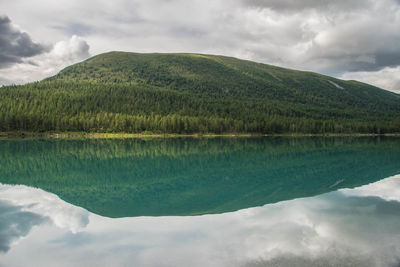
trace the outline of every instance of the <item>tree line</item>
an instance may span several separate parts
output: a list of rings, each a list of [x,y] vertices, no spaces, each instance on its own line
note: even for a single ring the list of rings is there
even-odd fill
[[[189,134],[194,133],[258,133],[266,134],[287,133],[381,133],[400,132],[400,117],[395,113],[384,114],[379,108],[367,110],[356,108],[343,109],[330,106],[296,103],[288,101],[270,99],[266,97],[262,98],[241,97],[233,96],[222,92],[218,95],[201,94],[178,92],[166,88],[134,83],[106,83],[66,81],[53,80],[17,86],[0,87],[0,131],[22,131],[45,132],[54,131],[117,132],[140,133],[144,132]]]

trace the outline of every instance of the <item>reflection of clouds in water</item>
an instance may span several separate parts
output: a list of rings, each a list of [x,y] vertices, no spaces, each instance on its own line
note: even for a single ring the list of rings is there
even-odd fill
[[[110,219],[94,216],[86,230],[92,234],[92,251],[98,251],[93,261],[104,261],[118,265],[159,266],[293,266],[295,262],[297,266],[391,266],[400,262],[400,202],[386,200],[374,195],[373,187],[377,189],[375,195],[382,189],[397,182],[400,177],[393,177],[365,187],[349,190],[353,195],[341,191],[310,198],[299,199],[231,213],[193,217],[132,218]],[[357,194],[366,190],[370,191],[368,197],[358,197]],[[400,196],[395,189],[388,193],[393,198]]]
[[[42,223],[47,219],[37,214],[25,211],[21,211],[22,207],[18,206],[14,206],[4,201],[0,201],[0,252],[6,252],[9,250],[12,243],[20,238],[25,236],[29,233],[33,226],[38,225]]]
[[[321,197],[310,199],[303,199],[266,207],[265,211],[256,214],[249,220],[263,221],[270,220],[271,227],[259,226],[255,233],[243,239],[252,245],[239,249],[252,251],[252,247],[258,248],[258,252],[245,259],[243,265],[268,266],[292,266],[295,261],[298,266],[391,266],[399,262],[400,248],[400,202],[387,202],[379,198],[373,197],[362,198],[356,197],[346,197],[342,194],[336,192]],[[274,209],[281,209],[280,216],[269,216]]]
[[[49,236],[42,243],[39,250],[33,251],[28,247],[17,246],[12,250],[23,251],[27,259],[33,260],[37,258],[44,265],[58,265],[61,257],[64,265],[84,266],[93,265],[116,266],[292,266],[391,266],[400,263],[400,201],[400,193],[395,186],[400,186],[400,175],[355,189],[342,190],[316,197],[293,200],[225,214],[190,217],[147,217],[110,219],[91,214],[90,222],[83,231],[76,234],[65,232]],[[55,209],[55,213],[68,209],[64,207],[61,211],[58,206],[47,201],[41,205],[54,205],[49,209]],[[84,217],[78,210],[69,216]],[[43,199],[52,198],[52,194],[45,196],[42,190]],[[83,219],[74,219],[81,223]]]
[[[341,189],[340,191],[346,195],[353,196],[376,196],[389,201],[395,200],[396,201],[400,201],[400,174],[386,179],[382,181],[363,186],[355,189],[356,190],[348,189]]]
[[[0,185],[0,200],[5,200],[15,205],[22,206],[21,210],[31,212],[42,216],[49,217],[54,224],[59,227],[68,229],[73,232],[77,232],[88,224],[88,220],[89,212],[79,207],[74,206],[62,200],[54,194],[46,192],[40,189],[19,185]]]

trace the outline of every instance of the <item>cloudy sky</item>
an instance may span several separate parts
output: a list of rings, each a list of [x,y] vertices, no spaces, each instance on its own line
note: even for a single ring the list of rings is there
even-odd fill
[[[354,0],[350,1],[340,0],[333,1],[323,0],[233,0],[229,1],[215,0],[84,0],[60,0],[56,1],[44,0],[0,0],[0,84],[21,83],[40,79],[54,74],[66,66],[102,52],[114,50],[141,52],[192,52],[227,55],[250,60],[303,70],[309,70],[345,79],[356,79],[400,93],[400,0]]]

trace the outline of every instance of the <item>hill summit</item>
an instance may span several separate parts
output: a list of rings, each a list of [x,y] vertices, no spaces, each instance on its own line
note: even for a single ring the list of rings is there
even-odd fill
[[[222,56],[183,53],[179,54],[145,54],[122,52],[111,52],[95,56],[83,62],[67,67],[56,75],[42,81],[18,86],[0,87],[0,131],[66,131],[111,132],[196,133],[261,133],[265,134],[284,133],[381,133],[400,132],[400,95],[366,84],[355,81],[345,81],[316,73],[293,70]]]

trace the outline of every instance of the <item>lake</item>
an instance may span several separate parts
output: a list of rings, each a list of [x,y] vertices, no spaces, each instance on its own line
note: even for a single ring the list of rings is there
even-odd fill
[[[0,266],[398,266],[400,262],[400,137],[264,137],[226,138],[79,139],[0,139]]]

